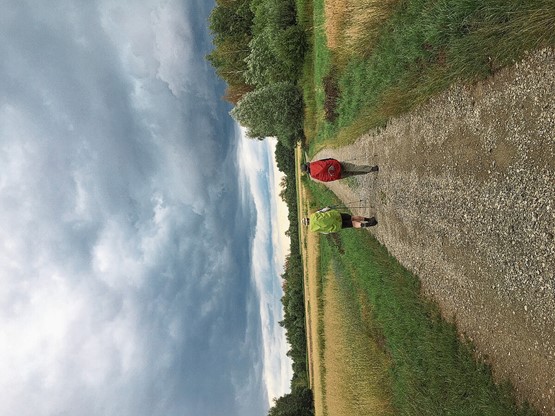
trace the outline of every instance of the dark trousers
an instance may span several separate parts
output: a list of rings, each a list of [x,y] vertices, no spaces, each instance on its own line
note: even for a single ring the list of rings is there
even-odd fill
[[[341,178],[346,178],[351,176],[362,175],[366,174],[370,172],[373,166],[367,165],[356,165],[352,163],[346,162],[341,162],[342,171],[341,172]]]

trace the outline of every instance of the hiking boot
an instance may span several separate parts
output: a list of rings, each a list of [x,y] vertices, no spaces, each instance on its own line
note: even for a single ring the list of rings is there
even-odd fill
[[[361,223],[361,227],[364,228],[371,227],[377,225],[378,222],[374,216],[367,221]]]

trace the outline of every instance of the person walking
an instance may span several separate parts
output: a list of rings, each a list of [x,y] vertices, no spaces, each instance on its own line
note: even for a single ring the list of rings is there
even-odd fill
[[[375,166],[363,165],[357,165],[347,162],[340,162],[332,157],[319,160],[305,163],[301,165],[301,170],[309,175],[313,179],[323,182],[328,182],[356,175],[361,175],[373,172],[378,172],[379,168],[376,164]]]
[[[327,234],[334,233],[346,228],[365,228],[377,225],[377,221],[375,217],[370,218],[361,216],[354,216],[347,213],[343,213],[331,207],[325,207],[315,212],[308,217],[303,219],[302,221],[305,226],[308,226],[310,231]]]

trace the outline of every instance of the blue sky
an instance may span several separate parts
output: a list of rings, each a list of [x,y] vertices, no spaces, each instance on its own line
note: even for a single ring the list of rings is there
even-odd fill
[[[286,393],[292,373],[283,331],[276,323],[282,318],[280,275],[286,248],[286,210],[277,196],[280,177],[273,160],[273,141],[248,141],[229,115],[230,106],[221,99],[225,88],[204,58],[212,47],[206,21],[214,3],[204,0],[0,0],[0,195],[0,390],[0,414],[7,416],[78,415],[196,415],[265,415],[272,397]]]

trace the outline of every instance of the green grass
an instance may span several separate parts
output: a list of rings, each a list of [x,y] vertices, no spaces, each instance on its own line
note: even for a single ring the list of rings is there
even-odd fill
[[[342,277],[344,289],[353,293],[348,298],[354,308],[353,319],[364,319],[366,328],[372,328],[375,338],[383,338],[386,350],[390,357],[393,404],[398,414],[419,416],[456,415],[529,416],[537,414],[528,407],[518,407],[515,403],[510,384],[496,385],[493,381],[489,367],[475,358],[472,345],[458,337],[455,326],[442,319],[437,305],[421,296],[418,279],[399,264],[369,233],[358,230],[345,230],[340,233],[340,243],[335,239],[333,244],[322,244],[323,270],[331,264]],[[338,203],[333,194],[318,184],[310,183],[311,193],[317,205],[321,206]]]
[[[371,414],[375,416],[390,416],[396,414],[392,406],[391,381],[389,355],[383,348],[381,332],[372,325],[373,320],[367,318],[371,312],[359,303],[358,295],[352,288],[350,279],[345,279],[341,271],[341,265],[333,258],[332,267],[325,275],[323,286],[334,285],[333,289],[326,289],[326,310],[334,316],[326,316],[326,336],[319,340],[321,347],[321,375],[327,375],[323,380],[323,414],[337,416]],[[337,390],[328,395],[328,387]],[[324,326],[323,318],[318,324]],[[323,245],[327,245],[331,242],[327,240]],[[328,352],[327,344],[332,351]],[[329,404],[335,407],[332,411]]]
[[[332,384],[341,384],[342,394],[341,399],[349,402],[343,404],[343,410],[361,414],[370,407],[374,409],[373,416],[388,416],[392,415],[391,379],[389,364],[389,355],[382,349],[383,339],[382,331],[376,328],[373,320],[367,319],[371,313],[367,303],[360,304],[359,293],[353,285],[353,281],[344,275],[344,267],[339,259],[344,254],[341,239],[337,234],[327,235],[320,239],[318,282],[318,337],[320,360],[320,371],[322,393],[323,415],[329,415],[327,393],[327,367],[333,365],[326,361],[326,346],[329,342],[342,344],[344,355],[335,357],[344,366],[339,377],[337,369],[333,370]],[[334,279],[339,285],[340,310],[333,310],[334,318],[341,320],[341,333],[332,335],[330,341],[326,338],[324,318],[324,311],[331,300],[323,293],[329,283],[328,279]],[[340,336],[340,341],[333,337]],[[349,377],[348,381],[341,378]]]
[[[297,18],[298,22],[304,29],[307,39],[307,49],[300,82],[303,92],[303,98],[305,107],[304,126],[304,132],[306,137],[313,137],[316,133],[317,128],[315,124],[316,116],[316,98],[314,86],[314,72],[315,66],[312,58],[314,51],[314,39],[313,6],[312,0],[296,0]]]
[[[351,142],[370,129],[384,126],[388,119],[410,110],[457,82],[471,83],[484,78],[522,58],[528,50],[555,45],[555,0],[399,0],[397,9],[379,30],[378,40],[366,49],[358,47],[345,60],[344,49],[340,60],[326,47],[323,0],[297,0],[312,47],[306,58],[302,82],[306,109],[305,133],[310,145],[310,157],[325,146],[340,146]],[[536,414],[531,408],[516,406],[510,384],[495,385],[489,367],[475,358],[471,344],[459,338],[455,326],[443,320],[436,305],[421,296],[418,278],[406,270],[366,231],[347,230],[340,233],[339,239],[322,238],[320,257],[322,277],[331,267],[341,279],[341,287],[353,317],[353,325],[359,324],[371,332],[374,339],[382,340],[391,362],[390,373],[392,400],[397,412],[404,415],[459,415],[528,416]],[[331,71],[336,75],[341,91],[338,107],[338,118],[332,123],[324,120],[324,94],[322,81]],[[339,202],[323,187],[307,180],[313,199],[311,209]]]
[[[332,61],[331,53],[326,46],[326,42],[324,30],[324,5],[322,0],[297,0],[297,9],[303,11],[298,13],[309,39],[309,47],[305,56],[305,60],[301,82],[305,107],[305,136],[311,140],[318,135],[318,133],[325,125],[323,116],[324,112],[323,104],[325,96],[322,81],[323,77],[330,71]],[[306,9],[311,9],[312,13],[309,20]]]
[[[471,82],[487,77],[497,70],[522,58],[526,51],[545,46],[555,46],[555,0],[400,0],[395,11],[379,30],[379,39],[364,52],[359,46],[340,68],[334,65],[334,55],[327,49],[323,29],[323,0],[314,0],[314,51],[308,59],[314,60],[313,85],[305,85],[305,90],[312,88],[316,91],[314,109],[311,114],[317,127],[310,138],[312,154],[324,146],[337,146],[349,143],[371,128],[384,126],[388,118],[402,114],[458,81]],[[332,123],[323,121],[322,112],[323,95],[322,80],[333,66],[342,92],[338,107],[338,118]]]

